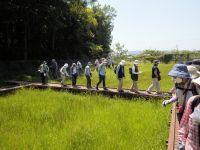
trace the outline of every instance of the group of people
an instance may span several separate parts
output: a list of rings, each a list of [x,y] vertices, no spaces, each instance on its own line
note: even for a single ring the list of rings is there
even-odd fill
[[[162,105],[165,106],[173,102],[177,102],[176,107],[177,117],[179,122],[178,139],[179,143],[177,149],[184,150],[200,150],[200,78],[199,65],[196,65],[192,63],[192,64],[188,65],[184,64],[176,64],[171,70],[168,75],[172,77],[172,80],[174,84],[174,86],[171,90],[172,95],[173,95],[171,99],[162,101]]]
[[[68,78],[71,74],[72,81],[72,85],[75,86],[76,86],[76,82],[78,75],[79,75],[83,72],[83,68],[81,62],[79,61],[76,62],[78,63],[72,63],[71,67],[70,68],[70,75],[68,74],[67,69],[69,66],[66,62],[60,69],[59,71],[58,64],[55,59],[52,59],[52,61],[49,68],[49,66],[48,66],[46,61],[42,61],[44,62],[39,66],[38,70],[40,74],[42,82],[42,84],[45,84],[49,81],[47,81],[49,77],[49,73],[51,69],[52,78],[56,80],[56,79],[60,78],[58,76],[58,70],[60,73],[61,81],[61,85],[66,85],[64,84],[67,76]]]
[[[70,66],[70,71],[69,75],[67,71],[69,67],[68,63],[65,63],[60,69],[60,71],[58,68],[58,64],[55,59],[52,59],[52,61],[50,66],[49,68],[46,61],[45,61],[41,64],[38,70],[40,72],[41,76],[42,84],[46,84],[47,82],[47,78],[49,78],[49,72],[51,69],[52,78],[54,79],[58,79],[58,70],[59,70],[61,79],[61,85],[65,86],[65,79],[71,76],[72,82],[72,86],[76,86],[77,78],[82,72],[84,72],[87,82],[86,84],[87,88],[92,88],[91,81],[92,73],[91,69],[92,63],[88,62],[85,68],[85,70],[83,70],[83,67],[80,61],[77,61],[77,63],[72,63],[71,68]],[[118,89],[117,87],[118,92],[124,92],[123,87],[123,78],[125,77],[125,73],[124,66],[126,62],[125,60],[121,60],[118,65],[117,64],[114,68],[114,61],[111,59],[108,60],[104,58],[99,59],[101,60],[96,59],[94,63],[94,65],[98,73],[99,80],[97,84],[96,85],[96,90],[99,90],[99,86],[102,82],[103,84],[103,89],[107,91],[106,84],[106,67],[110,68],[111,64],[114,69],[115,74],[118,81]],[[139,74],[143,72],[139,71],[138,65],[140,64],[140,61],[136,60],[133,63],[133,65],[129,70],[130,75],[132,80],[132,84],[130,88],[131,93],[132,92],[139,93],[137,83]],[[154,64],[152,68],[152,85],[148,88],[147,92],[150,93],[155,85],[157,94],[160,94],[160,86],[159,82],[161,78],[160,77],[160,72],[158,68],[159,61],[155,60],[153,64]],[[110,60],[110,64],[108,64]]]

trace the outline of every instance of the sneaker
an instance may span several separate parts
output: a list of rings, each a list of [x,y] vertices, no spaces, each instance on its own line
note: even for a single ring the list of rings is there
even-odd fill
[[[105,90],[109,90],[105,87],[103,89]]]
[[[120,90],[117,92],[124,92],[124,90]]]
[[[159,92],[156,92],[157,95],[161,95],[163,93]]]
[[[151,92],[149,91],[145,91],[149,94],[151,94]]]

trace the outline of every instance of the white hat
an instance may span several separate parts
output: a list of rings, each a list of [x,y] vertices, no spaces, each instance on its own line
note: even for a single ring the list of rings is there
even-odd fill
[[[120,64],[123,65],[124,65],[126,61],[125,60],[121,60]]]
[[[195,79],[192,79],[192,82],[197,84],[200,85],[200,77],[199,77]]]
[[[139,64],[141,62],[138,60],[136,60],[132,63],[135,64]]]
[[[187,68],[190,74],[192,79],[194,79],[200,76],[199,75],[197,68],[192,65],[188,65],[190,66],[187,66]]]
[[[65,63],[64,66],[67,67],[68,67],[68,63]]]
[[[107,59],[104,59],[103,61],[104,65],[106,63],[108,63]]]

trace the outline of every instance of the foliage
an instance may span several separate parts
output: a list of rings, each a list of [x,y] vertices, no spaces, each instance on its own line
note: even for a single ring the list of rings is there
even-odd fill
[[[1,20],[0,27],[0,48],[2,51],[0,59],[4,60],[33,59],[50,59],[54,58],[59,59],[64,59],[71,58],[80,59],[84,55],[88,57],[93,57],[105,55],[109,53],[111,41],[112,40],[111,33],[113,28],[113,24],[112,22],[116,13],[112,7],[108,6],[101,6],[94,0],[47,0],[43,1],[39,0],[28,0],[30,1],[23,0],[19,1],[15,0],[0,1],[0,16]],[[93,45],[92,51],[91,49],[91,45]]]
[[[4,97],[0,97],[0,144],[1,150],[17,149],[43,149],[76,150],[96,150],[94,149],[103,150],[107,149],[112,150],[125,150],[134,149],[145,150],[150,149],[159,150],[167,148],[165,142],[168,136],[168,126],[170,107],[164,108],[160,106],[161,101],[146,101],[142,99],[128,101],[125,99],[114,98],[113,100],[107,97],[98,95],[91,95],[87,94],[83,95],[76,95],[68,93],[55,92],[50,90],[33,90],[21,90],[14,94]]]
[[[119,42],[115,44],[114,47],[113,52],[112,50],[114,58],[118,60],[120,59],[124,59],[127,58],[128,55],[127,54],[128,50],[124,48],[126,47],[125,46],[120,44]]]

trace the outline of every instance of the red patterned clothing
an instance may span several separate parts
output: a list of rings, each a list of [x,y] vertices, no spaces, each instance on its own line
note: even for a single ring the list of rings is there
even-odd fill
[[[194,115],[194,114],[193,112],[190,116],[189,120],[188,133],[188,138],[187,136],[185,148],[187,150],[200,150],[200,122],[195,120]],[[200,110],[200,104],[196,107]]]
[[[179,126],[179,140],[181,143],[185,143],[186,141],[187,135],[188,137],[189,124],[188,124],[190,116],[191,115],[193,111],[192,109],[192,105],[194,100],[200,97],[199,95],[197,96],[193,96],[189,99],[185,108],[184,113]]]

